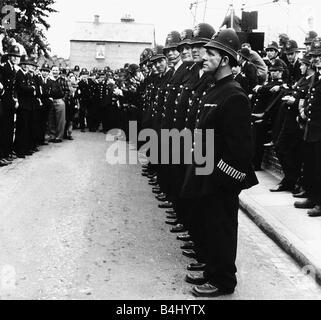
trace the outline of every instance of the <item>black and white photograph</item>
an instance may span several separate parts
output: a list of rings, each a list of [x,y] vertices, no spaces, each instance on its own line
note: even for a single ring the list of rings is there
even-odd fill
[[[109,311],[113,319],[160,319],[170,316],[206,318],[219,301],[266,301],[321,300],[321,3],[315,0],[90,0],[0,0],[0,301],[97,301],[114,302]]]

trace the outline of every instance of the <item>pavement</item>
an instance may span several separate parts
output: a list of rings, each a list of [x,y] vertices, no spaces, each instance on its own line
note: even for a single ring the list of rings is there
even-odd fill
[[[288,192],[271,193],[268,189],[278,184],[279,180],[277,176],[273,175],[267,171],[261,171],[257,173],[260,184],[248,190],[243,191],[240,197],[240,203],[243,210],[255,223],[261,229],[286,252],[302,267],[304,272],[313,276],[318,283],[321,284],[321,252],[320,248],[321,240],[321,217],[316,217],[312,218],[307,215],[307,210],[294,208],[293,204],[297,200],[305,200],[303,199],[296,199]]]

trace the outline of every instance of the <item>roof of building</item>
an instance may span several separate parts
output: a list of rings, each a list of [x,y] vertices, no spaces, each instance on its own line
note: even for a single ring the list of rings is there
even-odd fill
[[[94,41],[117,42],[142,43],[154,43],[154,25],[150,24],[144,24],[132,22],[109,23],[105,23],[99,22],[100,23],[90,22],[76,22],[74,32],[71,41]]]

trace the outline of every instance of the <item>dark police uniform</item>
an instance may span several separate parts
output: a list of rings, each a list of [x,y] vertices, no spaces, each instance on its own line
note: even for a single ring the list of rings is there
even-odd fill
[[[198,211],[194,213],[200,221],[203,231],[203,240],[198,243],[198,252],[202,254],[206,265],[204,276],[209,285],[215,286],[209,289],[196,287],[192,289],[197,295],[207,294],[218,295],[234,292],[237,281],[235,276],[236,270],[235,262],[236,258],[239,201],[238,196],[242,189],[249,188],[258,183],[252,165],[251,109],[249,99],[239,84],[233,78],[231,74],[215,82],[204,94],[200,100],[198,114],[196,120],[196,130],[210,129],[214,131],[214,169],[212,173],[207,175],[196,175],[196,168],[200,166],[195,163],[188,167],[181,194],[183,198],[192,199],[198,203]],[[204,47],[224,50],[233,55],[234,60],[237,61],[237,52],[240,46],[238,38],[234,30],[228,29],[215,34],[212,40]],[[202,141],[203,151],[206,144],[206,140],[203,133]],[[199,141],[194,141],[193,155]]]

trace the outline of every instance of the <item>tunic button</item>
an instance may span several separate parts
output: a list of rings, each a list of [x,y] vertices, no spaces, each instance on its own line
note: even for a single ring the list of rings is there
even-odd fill
[[[187,123],[188,119],[188,118],[186,118],[185,120]]]
[[[176,122],[176,118],[174,118],[174,122]]]
[[[190,110],[190,109],[188,109],[187,111],[189,114]]]

